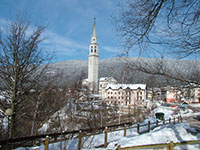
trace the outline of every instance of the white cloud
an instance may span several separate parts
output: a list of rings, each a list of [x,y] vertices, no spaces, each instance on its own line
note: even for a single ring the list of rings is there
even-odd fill
[[[120,53],[121,51],[121,50],[115,47],[103,46],[102,48],[107,51],[116,53]]]
[[[45,36],[47,36],[47,38],[44,42],[44,44],[51,48],[55,48],[56,54],[58,54],[73,55],[78,54],[84,51],[85,49],[86,53],[88,51],[88,47],[89,45],[78,43],[80,42],[74,41],[66,37],[60,35],[56,33],[48,31],[49,32],[46,32]]]
[[[6,28],[10,22],[10,21],[4,18],[0,18],[0,29],[2,30],[6,30]]]
[[[3,26],[7,25],[9,22],[9,21],[3,18],[0,18],[0,25]]]

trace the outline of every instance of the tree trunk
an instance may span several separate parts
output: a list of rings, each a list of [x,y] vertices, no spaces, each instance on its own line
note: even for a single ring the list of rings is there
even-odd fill
[[[16,107],[16,101],[17,87],[17,81],[18,81],[17,77],[18,73],[17,66],[15,66],[14,71],[15,69],[14,74],[14,79],[13,86],[12,97],[11,108],[13,112],[13,113],[11,117],[10,128],[9,138],[14,138],[15,134],[15,121],[16,115],[15,111]],[[15,60],[16,65],[17,64],[16,61],[18,60]]]

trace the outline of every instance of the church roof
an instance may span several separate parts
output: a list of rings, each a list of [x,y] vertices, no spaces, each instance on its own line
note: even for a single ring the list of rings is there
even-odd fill
[[[117,82],[117,81],[114,77],[110,76],[112,77],[103,77],[99,78],[100,83],[102,81],[109,81],[113,80]]]
[[[120,88],[125,89],[129,88],[132,89],[136,89],[140,88],[144,90],[146,89],[146,84],[108,84],[106,88],[107,89],[111,88],[112,89],[119,89]]]

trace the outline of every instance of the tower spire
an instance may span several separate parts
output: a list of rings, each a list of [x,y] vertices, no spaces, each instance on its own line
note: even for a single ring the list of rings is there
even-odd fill
[[[96,18],[94,18],[94,21],[92,34],[92,39],[93,37],[97,38],[96,31]]]

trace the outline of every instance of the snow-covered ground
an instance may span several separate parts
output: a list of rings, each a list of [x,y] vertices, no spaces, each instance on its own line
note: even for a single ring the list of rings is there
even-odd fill
[[[175,124],[177,125],[169,124],[171,125],[161,126],[156,128],[149,133],[144,134],[137,136],[133,135],[125,137],[121,137],[119,140],[112,142],[108,145],[107,149],[115,149],[116,147],[115,145],[117,144],[121,146],[122,147],[126,147],[142,145],[154,144],[165,143],[169,143],[170,141],[177,142],[191,140],[196,140],[200,139],[200,134],[196,136],[193,135],[187,131],[188,129],[191,130],[190,125],[189,127],[188,123],[183,123],[179,124]],[[188,149],[199,149],[200,147],[200,145],[195,145],[193,146],[187,146],[177,147],[177,149],[183,149],[183,147],[188,147]]]
[[[108,135],[108,144],[107,148],[94,148],[94,147],[105,144],[104,143],[104,134],[99,134],[94,136],[86,137],[82,138],[83,144],[83,149],[86,150],[106,150],[111,149],[111,150],[115,149],[118,144],[122,147],[127,147],[141,145],[154,144],[165,143],[169,143],[170,141],[177,142],[193,140],[200,140],[200,133],[195,129],[190,127],[189,123],[185,122],[182,123],[178,124],[169,124],[165,126],[156,127],[148,133],[143,133],[145,134],[138,135],[136,128],[128,129],[127,130],[127,136],[125,137],[122,135],[124,134],[123,130],[119,131],[109,132]],[[178,108],[174,107],[170,107],[160,106],[158,107],[152,111],[152,113],[149,117],[144,123],[148,121],[155,122],[155,113],[158,112],[163,112],[165,115],[165,119],[168,119],[170,117],[175,117],[179,115],[185,116],[186,117],[194,115],[200,115],[200,113],[195,113],[191,110],[189,109],[181,110],[175,113],[174,113]],[[72,140],[59,143],[50,144],[49,146],[49,150],[57,150],[64,149],[65,146],[68,150],[77,150],[78,140],[79,139],[72,139]],[[194,145],[190,145],[178,146],[174,148],[177,150],[188,149],[195,150],[199,150],[200,148],[200,144],[196,144]],[[40,149],[44,149],[44,145],[40,145]],[[200,107],[199,103],[194,107]],[[25,148],[18,148],[18,150],[22,150]]]
[[[190,104],[190,106],[195,107],[200,107],[200,103],[198,104]]]

